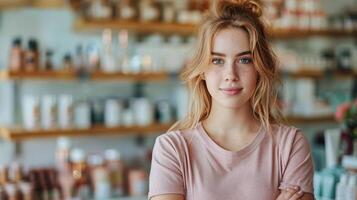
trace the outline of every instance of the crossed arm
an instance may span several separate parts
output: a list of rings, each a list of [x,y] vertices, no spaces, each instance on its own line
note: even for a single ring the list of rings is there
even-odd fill
[[[287,189],[281,190],[281,192],[277,199],[275,200],[314,200],[314,198],[312,194],[308,193],[304,193],[295,188],[289,188]],[[152,197],[150,200],[184,200],[184,197],[181,195],[173,194],[170,194],[166,195],[160,195]]]

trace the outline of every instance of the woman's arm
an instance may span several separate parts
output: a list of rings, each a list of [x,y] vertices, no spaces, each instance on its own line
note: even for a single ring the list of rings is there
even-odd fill
[[[281,192],[276,200],[314,200],[314,196],[310,193],[305,193],[302,191],[297,187],[296,188],[292,188],[282,189]]]
[[[314,196],[310,193],[305,193],[301,199],[302,200],[314,200]]]
[[[308,193],[299,193],[299,191],[295,190],[290,191],[286,190],[283,190],[281,194],[278,196],[277,200],[314,200],[314,198],[312,194]],[[152,197],[150,200],[184,200],[184,199],[183,195],[169,194],[167,195],[160,195]]]
[[[313,196],[313,176],[314,172],[310,144],[301,132],[302,131],[296,131],[294,135],[294,133],[286,134],[290,137],[282,140],[283,144],[281,145],[282,149],[282,167],[283,169],[282,174],[282,178],[280,182],[279,189],[291,188],[293,186],[298,186],[300,191],[301,189],[307,197]]]
[[[173,194],[169,194],[165,195],[160,195],[152,197],[150,200],[184,200],[184,199],[183,195]]]

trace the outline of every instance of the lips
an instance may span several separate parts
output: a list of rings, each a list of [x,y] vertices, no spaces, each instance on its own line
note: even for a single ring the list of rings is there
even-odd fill
[[[243,88],[220,88],[220,92],[221,91],[226,94],[229,95],[235,95],[241,92]]]

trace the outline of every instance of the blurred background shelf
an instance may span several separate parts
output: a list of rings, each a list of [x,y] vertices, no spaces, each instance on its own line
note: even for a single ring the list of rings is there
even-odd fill
[[[165,72],[153,72],[133,74],[134,73],[106,73],[98,71],[91,73],[80,73],[73,71],[47,71],[25,72],[19,72],[3,70],[4,71],[0,71],[0,80],[76,80],[80,79],[99,80],[112,80],[139,81],[164,81],[169,79],[172,77],[178,77],[178,74],[172,74]],[[357,78],[357,72],[352,71],[350,72],[330,71],[316,70],[307,69],[303,69],[295,72],[282,71],[281,74],[292,78],[307,78],[320,79],[325,77],[340,78],[344,79],[347,78]]]
[[[195,24],[164,23],[162,22],[143,22],[131,20],[90,20],[79,18],[74,22],[74,30],[80,32],[100,32],[104,30],[104,29],[121,30],[125,29],[129,31],[141,34],[157,33],[166,34],[171,34],[190,35],[194,34],[197,30]],[[280,29],[270,29],[270,35],[275,39],[303,38],[315,36],[334,37],[357,37],[357,30],[353,30],[349,31],[345,30],[320,30]]]
[[[141,22],[137,21],[117,20],[94,20],[76,19],[74,26],[75,31],[82,32],[99,32],[105,29],[120,30],[125,29],[129,31],[144,34],[154,33],[171,34],[190,35],[194,33],[196,29],[196,25],[188,24],[169,23],[155,22]]]
[[[21,128],[0,128],[0,137],[12,141],[21,141],[33,139],[38,139],[51,138],[63,136],[72,137],[95,136],[99,136],[116,135],[114,136],[123,135],[127,135],[131,134],[140,135],[146,135],[161,134],[166,132],[170,128],[172,124],[154,124],[147,126],[131,126],[129,127],[121,126],[109,128],[102,126],[94,126],[88,129],[64,129],[42,130],[25,130]]]
[[[288,124],[294,124],[292,125],[299,124],[306,124],[311,123],[309,124],[316,123],[334,123],[336,122],[334,116],[332,115],[329,115],[325,116],[315,116],[311,117],[301,116],[286,116],[285,119]]]
[[[102,126],[94,126],[88,129],[63,129],[41,130],[25,130],[21,128],[0,128],[0,137],[12,141],[22,141],[32,139],[37,139],[50,138],[62,136],[74,137],[87,136],[119,135],[126,135],[130,134],[143,135],[150,135],[159,133],[161,134],[166,132],[173,124],[153,124],[148,126],[133,126],[129,127],[121,126],[109,128]],[[310,117],[296,116],[289,116],[285,117],[286,122],[289,124],[314,123],[331,123],[335,122],[334,116],[327,116]]]
[[[44,9],[61,9],[66,7],[67,5],[66,1],[60,0],[1,0],[0,3],[0,10],[5,9],[14,9],[26,7],[30,7]]]
[[[273,29],[269,32],[273,38],[287,38],[285,39],[292,38],[303,38],[315,36],[322,37],[320,36],[329,37],[352,37],[356,38],[357,36],[357,30],[353,30],[349,31],[345,30],[332,30],[334,29],[328,30],[310,30],[292,29]]]
[[[349,78],[356,78],[357,76],[357,72],[353,71],[346,72],[340,71],[331,71],[317,70],[313,70],[312,71],[313,67],[308,68],[310,69],[303,69],[303,68],[298,71],[294,72],[289,72],[285,71],[281,72],[283,74],[281,75],[287,76],[293,78],[307,78],[320,79],[325,77],[332,78],[344,79]]]
[[[97,72],[81,74],[74,71],[47,71],[25,72],[3,71],[0,71],[0,80],[76,80],[80,79],[101,80],[115,80],[138,81],[161,81],[169,79],[170,75],[165,72],[156,72],[132,74],[120,73],[111,73]]]

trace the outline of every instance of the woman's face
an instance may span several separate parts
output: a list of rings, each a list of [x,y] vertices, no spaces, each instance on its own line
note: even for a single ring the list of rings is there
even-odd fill
[[[235,28],[229,28],[219,31],[213,41],[213,45],[211,54],[210,65],[207,71],[204,72],[204,77],[207,88],[212,98],[212,106],[222,106],[230,108],[239,108],[243,106],[250,106],[249,101],[255,91],[258,75],[252,61],[252,54],[249,45],[249,40],[248,35],[244,30]]]

